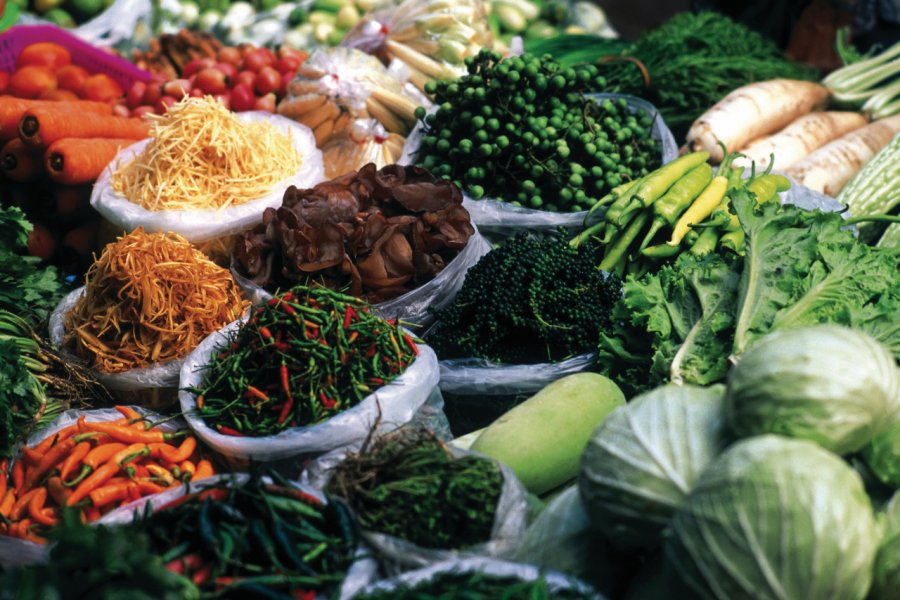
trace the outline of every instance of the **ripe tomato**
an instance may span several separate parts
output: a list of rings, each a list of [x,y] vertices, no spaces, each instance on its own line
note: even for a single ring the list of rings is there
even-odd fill
[[[239,82],[232,90],[231,94],[231,109],[238,112],[253,110],[256,101],[256,97],[251,86]]]
[[[163,95],[161,84],[152,82],[147,84],[143,96],[141,104],[153,106]]]
[[[218,61],[228,63],[237,66],[241,60],[241,53],[239,49],[235,47],[224,47],[218,51],[217,57]]]
[[[93,75],[85,81],[80,91],[80,95],[84,99],[102,102],[111,102],[121,97],[124,93],[121,87],[117,82],[107,75],[102,73]]]
[[[298,57],[289,55],[279,59],[274,65],[277,70],[282,73],[291,72],[296,72],[302,63],[302,62]]]
[[[270,56],[258,50],[256,50],[246,55],[243,60],[243,69],[252,71],[258,73],[265,67],[270,66],[274,63]]]
[[[54,43],[46,42],[41,42],[28,45],[24,48],[17,58],[16,63],[17,69],[28,65],[43,66],[53,70],[58,69],[67,65],[71,64],[71,56],[68,50],[62,46]]]
[[[216,95],[221,94],[228,90],[228,79],[224,73],[218,69],[214,68],[207,68],[198,72],[194,84],[206,94]]]
[[[193,59],[186,64],[182,71],[182,77],[189,78],[193,75],[204,69],[212,67],[215,65],[216,61],[211,58],[204,58],[200,59]]]
[[[242,84],[247,86],[253,89],[254,87],[256,77],[256,73],[252,71],[246,70],[242,70],[244,71],[239,71],[233,82],[234,85]]]
[[[126,104],[130,109],[134,109],[142,105],[145,92],[147,88],[147,84],[143,82],[137,81],[131,87],[126,94]]]
[[[77,93],[81,89],[85,82],[90,77],[90,73],[82,67],[77,65],[67,65],[57,70],[55,74],[57,78],[59,88]]]
[[[55,75],[46,67],[34,65],[27,65],[17,70],[10,79],[9,90],[13,95],[23,98],[33,99],[37,98],[46,91],[56,89],[57,85],[57,81]]]
[[[282,80],[281,74],[275,69],[267,66],[260,70],[255,80],[255,91],[261,96],[278,91],[281,86]]]

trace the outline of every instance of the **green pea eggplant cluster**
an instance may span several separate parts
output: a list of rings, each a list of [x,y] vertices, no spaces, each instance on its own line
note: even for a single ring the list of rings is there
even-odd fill
[[[731,165],[738,153],[728,154],[716,172],[708,163],[709,153],[694,152],[685,155],[645,176],[618,186],[594,205],[588,214],[585,223],[590,223],[595,214],[602,215],[569,242],[577,247],[591,239],[597,240],[606,247],[598,268],[622,276],[626,274],[640,275],[653,270],[661,263],[673,260],[685,251],[701,257],[719,249],[743,255],[745,235],[737,216],[731,207],[731,193],[743,188],[755,195],[756,203],[763,204],[777,199],[779,193],[790,188],[790,182],[786,177],[765,171],[757,174],[753,166],[749,177],[744,177],[745,168]]]

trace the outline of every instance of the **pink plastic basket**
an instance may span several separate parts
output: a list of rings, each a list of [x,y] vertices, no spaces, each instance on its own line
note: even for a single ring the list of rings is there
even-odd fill
[[[105,73],[117,82],[124,90],[128,90],[135,81],[147,82],[152,78],[151,74],[123,59],[96,48],[63,29],[53,25],[17,25],[0,35],[0,70],[14,73],[16,60],[21,50],[32,43],[43,42],[51,42],[61,45],[70,51],[73,63],[83,67],[92,74]]]

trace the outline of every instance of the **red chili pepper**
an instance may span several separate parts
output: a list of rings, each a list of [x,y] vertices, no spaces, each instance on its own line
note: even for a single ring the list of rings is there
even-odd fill
[[[409,335],[404,334],[403,337],[404,340],[411,350],[415,356],[419,356],[419,349],[415,343]]]
[[[248,386],[245,395],[250,397],[254,397],[264,402],[268,402],[270,398],[266,393],[253,386]]]
[[[236,430],[226,426],[222,425],[218,425],[216,426],[220,433],[231,436],[240,437],[244,437],[244,434]]]
[[[356,313],[352,306],[348,305],[347,304],[345,312],[343,325],[344,329],[348,329],[350,325],[352,317],[356,317]]]
[[[285,303],[281,305],[282,310],[287,314],[292,316],[296,314],[296,312],[294,308],[288,304]]]
[[[288,302],[292,301],[295,297],[293,293],[289,291],[281,296],[281,298],[284,302]]]
[[[319,338],[318,343],[326,348],[331,348],[325,339],[320,339]]]
[[[370,347],[366,354],[366,358],[370,358],[374,356],[376,352],[376,345],[373,343]]]
[[[283,300],[282,298],[274,297],[273,296],[267,303],[269,307],[277,307]]]
[[[337,401],[327,397],[324,392],[320,392],[320,397],[322,404],[324,408],[329,410],[335,408],[337,405]]]
[[[378,377],[372,377],[371,379],[370,377],[370,382],[376,385],[382,385],[385,383],[383,379]]]
[[[288,351],[290,347],[287,343],[279,341],[276,341],[274,344],[275,349],[280,352],[284,352]]]
[[[259,328],[259,332],[264,339],[268,340],[272,340],[275,338],[274,337],[271,333],[267,327],[264,326]]]
[[[294,399],[289,396],[287,400],[282,407],[277,422],[278,425],[282,425],[287,419],[293,407]]]

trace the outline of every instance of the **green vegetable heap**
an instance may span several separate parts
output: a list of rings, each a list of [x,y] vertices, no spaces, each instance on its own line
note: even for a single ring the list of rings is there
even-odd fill
[[[334,471],[333,477],[326,488],[329,493],[345,499],[356,513],[363,528],[403,539],[427,548],[458,549],[489,541],[503,485],[503,476],[496,462],[479,456],[470,455],[454,457],[445,445],[427,432],[400,431],[376,440],[357,454],[350,454]]]
[[[568,600],[589,599],[597,596],[592,592],[573,589],[551,589],[544,577],[531,581],[524,581],[513,577],[492,575],[478,572],[450,572],[438,573],[427,581],[413,585],[402,585],[389,589],[373,589],[356,597],[360,600],[436,600],[446,598],[465,598],[469,600],[494,600],[500,598],[511,600]]]
[[[465,282],[451,306],[436,312],[439,322],[429,341],[441,359],[475,357],[497,362],[528,364],[561,360],[594,350],[601,332],[611,327],[610,312],[621,292],[621,283],[618,278],[606,275],[596,268],[599,261],[597,245],[590,241],[575,249],[559,235],[540,239],[523,233],[516,236],[485,256],[467,272]]]
[[[452,179],[476,198],[491,197],[529,208],[574,213],[588,209],[614,187],[648,173],[660,164],[659,144],[650,136],[652,117],[639,111],[631,114],[624,99],[595,102],[583,94],[605,88],[606,82],[593,64],[565,69],[547,55],[541,58],[527,54],[502,61],[497,53],[484,51],[466,61],[469,74],[453,82],[429,83],[425,90],[435,95],[439,109],[428,117],[421,107],[416,115],[425,122],[425,134],[415,160],[437,175]]]
[[[226,436],[270,436],[287,428],[318,423],[357,404],[375,390],[401,375],[419,352],[416,343],[393,322],[375,316],[364,301],[325,288],[298,286],[290,292],[272,299],[258,308],[247,322],[231,336],[231,346],[212,355],[202,387],[196,389],[198,414],[210,425]]]

